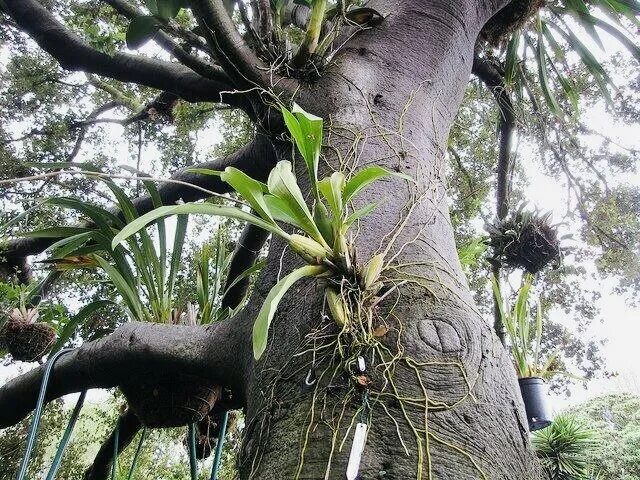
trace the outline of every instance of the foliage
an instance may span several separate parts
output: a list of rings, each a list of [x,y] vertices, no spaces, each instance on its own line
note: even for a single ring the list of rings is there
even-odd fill
[[[488,260],[494,264],[521,268],[534,275],[552,262],[558,262],[560,257],[560,244],[557,233],[557,227],[550,224],[551,212],[543,214],[533,211],[526,211],[522,205],[510,217],[496,222],[487,226],[489,241],[492,251]]]
[[[557,353],[549,355],[543,364],[541,356],[541,341],[543,329],[543,322],[541,304],[537,302],[535,318],[532,320],[529,301],[533,280],[532,274],[526,274],[524,278],[512,308],[504,301],[503,294],[494,276],[492,280],[492,286],[502,322],[508,335],[512,355],[514,360],[517,373],[520,378],[531,377],[539,377],[547,379],[558,373],[556,365]]]
[[[247,269],[230,282],[226,282],[228,270],[232,257],[224,243],[226,237],[224,229],[220,228],[216,234],[213,243],[205,243],[195,257],[196,269],[196,293],[198,308],[196,323],[201,324],[207,324],[225,319],[244,306],[245,302],[241,300],[234,310],[222,308],[222,301],[225,296],[235,285],[251,276],[263,267],[263,262],[258,262]],[[211,271],[211,264],[213,260],[213,271]]]
[[[267,297],[254,323],[253,340],[255,358],[260,358],[266,347],[269,327],[281,298],[296,281],[306,276],[325,276],[330,273],[346,276],[353,276],[355,258],[348,245],[346,233],[353,223],[370,213],[376,205],[370,204],[349,213],[350,202],[363,190],[375,181],[391,175],[409,177],[388,171],[378,166],[367,167],[347,176],[341,172],[335,172],[329,177],[318,179],[318,166],[322,142],[323,119],[307,113],[296,105],[291,113],[283,106],[282,111],[288,129],[304,161],[315,197],[313,212],[308,208],[289,161],[280,161],[271,171],[266,184],[251,178],[237,168],[227,167],[223,173],[202,169],[193,169],[199,173],[218,175],[231,186],[255,213],[249,213],[239,207],[220,206],[209,203],[160,207],[130,222],[113,238],[112,245],[115,250],[120,243],[152,222],[170,215],[193,214],[206,214],[238,219],[251,223],[287,240],[291,249],[300,255],[309,265],[300,268],[278,282]],[[277,224],[278,220],[301,231],[303,235],[287,232]],[[368,282],[371,287],[375,284],[375,279]]]
[[[574,416],[583,423],[589,425],[591,429],[597,432],[597,443],[590,448],[586,453],[588,463],[593,465],[601,480],[634,480],[640,477],[640,451],[637,446],[640,439],[640,396],[628,393],[616,393],[593,398],[567,410],[567,414]]]
[[[551,480],[592,480],[592,470],[589,460],[588,453],[596,444],[596,433],[574,417],[566,415],[557,415],[550,427],[534,432],[532,441],[545,472]]]

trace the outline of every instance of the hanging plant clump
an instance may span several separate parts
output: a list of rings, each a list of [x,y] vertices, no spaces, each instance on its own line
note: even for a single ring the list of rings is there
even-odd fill
[[[54,328],[47,324],[42,322],[37,322],[38,317],[38,313],[37,309],[14,308],[8,315],[6,323],[0,332],[0,341],[12,356],[14,360],[30,362],[39,360],[51,350],[56,338],[56,332]]]
[[[535,274],[551,263],[559,264],[560,255],[560,242],[558,237],[557,226],[550,223],[551,213],[541,214],[536,211],[524,211],[522,207],[510,217],[496,222],[487,226],[489,237],[488,243],[492,250],[489,260],[492,264],[514,268],[521,268],[530,273]]]

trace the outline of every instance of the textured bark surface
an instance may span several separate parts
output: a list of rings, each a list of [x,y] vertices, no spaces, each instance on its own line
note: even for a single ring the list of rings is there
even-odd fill
[[[460,362],[471,386],[472,396],[458,366],[433,365],[419,371],[432,401],[451,404],[465,398],[453,408],[428,414],[431,473],[425,456],[422,478],[449,479],[526,479],[539,477],[528,443],[528,435],[515,375],[505,352],[489,326],[476,312],[457,258],[447,206],[444,157],[448,132],[471,70],[474,42],[483,21],[482,8],[474,2],[377,2],[375,6],[386,18],[380,27],[358,36],[317,84],[302,91],[297,101],[310,111],[327,119],[326,156],[332,168],[344,167],[331,152],[337,150],[344,160],[362,166],[374,163],[418,178],[416,186],[399,179],[381,181],[365,193],[360,203],[376,202],[380,206],[361,223],[356,243],[359,258],[366,260],[390,245],[388,258],[398,254],[393,263],[421,263],[409,272],[425,279],[431,290],[409,285],[401,286],[393,316],[402,326],[404,355],[420,362]],[[344,478],[352,431],[341,451],[331,451],[331,431],[323,425],[322,417],[333,405],[312,408],[312,394],[302,381],[312,362],[311,354],[295,357],[306,348],[305,338],[320,322],[321,288],[313,280],[294,287],[281,303],[270,333],[270,348],[255,368],[247,386],[248,433],[241,460],[243,478]],[[363,478],[408,479],[417,477],[417,444],[397,402],[389,401],[385,406],[398,425],[379,407],[374,409],[360,472]],[[271,269],[264,274],[252,305],[256,309],[279,273],[289,271],[297,260],[283,253],[275,241],[270,256]],[[398,368],[396,379],[397,389],[408,397],[420,396],[419,380],[407,369]],[[417,425],[423,424],[424,409],[414,405],[407,414]],[[335,406],[348,388],[337,387],[332,395]],[[392,243],[394,228],[406,218],[406,223]],[[360,404],[355,400],[345,416],[352,416]],[[396,429],[410,452],[407,456]]]

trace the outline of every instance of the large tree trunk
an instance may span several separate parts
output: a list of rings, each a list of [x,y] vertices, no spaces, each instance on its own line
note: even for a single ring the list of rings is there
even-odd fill
[[[395,380],[384,389],[394,395],[376,397],[372,387],[368,437],[360,471],[362,478],[513,479],[538,478],[515,374],[504,349],[476,310],[458,261],[447,207],[445,161],[447,136],[470,74],[475,39],[484,20],[480,2],[442,2],[438,1],[379,6],[386,18],[380,27],[359,35],[317,84],[302,91],[297,99],[308,111],[326,118],[325,172],[376,163],[418,179],[415,184],[399,179],[380,181],[363,196],[360,203],[377,202],[379,207],[361,223],[355,244],[361,262],[385,250],[394,267],[384,271],[388,286],[408,281],[389,294],[378,314],[392,329],[382,340],[399,358],[393,363]],[[331,376],[333,348],[321,349],[334,338],[320,339],[331,323],[321,320],[322,286],[310,280],[291,290],[280,304],[271,330],[268,350],[247,379],[247,435],[241,458],[242,478],[343,479],[362,395],[346,371]],[[255,312],[277,276],[288,272],[297,261],[279,242],[273,242],[268,265],[250,306]],[[303,382],[310,370],[318,382],[310,387]]]

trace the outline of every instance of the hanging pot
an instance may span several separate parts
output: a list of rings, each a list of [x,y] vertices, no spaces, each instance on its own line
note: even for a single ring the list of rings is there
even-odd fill
[[[524,402],[526,413],[530,431],[540,430],[548,426],[552,423],[552,418],[548,402],[546,381],[538,377],[527,377],[518,379],[522,398]]]

